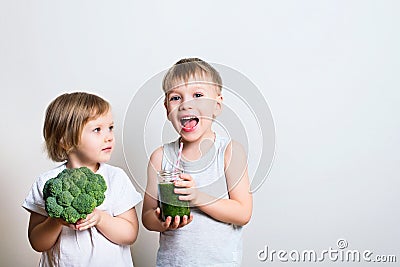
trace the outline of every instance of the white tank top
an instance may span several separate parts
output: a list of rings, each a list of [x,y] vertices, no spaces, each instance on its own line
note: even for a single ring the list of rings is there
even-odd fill
[[[160,233],[159,249],[157,253],[157,266],[163,267],[174,266],[240,266],[242,255],[242,227],[231,224],[221,222],[214,219],[196,208],[191,208],[191,212],[194,216],[193,221],[184,227],[174,230],[170,230]],[[207,153],[198,160],[189,162],[183,161],[181,162],[184,172],[190,174],[194,179],[199,190],[215,197],[224,198],[228,197],[226,182],[226,178],[224,172],[224,155],[226,147],[229,143],[229,139],[216,134],[214,145]],[[176,164],[179,147],[179,139],[163,146],[162,170],[172,170]]]

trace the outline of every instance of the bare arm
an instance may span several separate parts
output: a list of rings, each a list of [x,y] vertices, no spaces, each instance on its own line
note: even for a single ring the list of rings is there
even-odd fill
[[[189,189],[189,187],[193,186],[193,180],[189,175],[185,174],[181,176],[185,181],[181,182],[177,182],[177,186],[187,187],[174,190],[178,193],[185,194],[187,196],[180,196],[180,200],[189,200],[201,210],[216,220],[237,225],[244,225],[248,223],[251,217],[252,211],[252,196],[250,189],[247,167],[247,159],[246,154],[241,145],[235,142],[231,142],[228,146],[225,153],[225,173],[228,189],[229,199],[218,199],[199,191]]]
[[[57,240],[61,232],[63,224],[62,220],[44,216],[39,214],[35,212],[31,212],[28,229],[28,238],[33,249],[40,252],[46,251],[53,247]]]
[[[153,231],[161,232],[165,231],[169,229],[176,229],[184,226],[192,221],[193,218],[192,214],[188,219],[185,215],[180,223],[179,215],[174,218],[168,217],[165,222],[161,221],[160,216],[160,209],[158,205],[157,171],[161,170],[161,164],[163,151],[161,147],[154,151],[150,158],[147,170],[147,182],[146,191],[144,197],[142,212],[142,223],[148,230]]]
[[[99,232],[100,232],[108,239],[112,242],[121,245],[130,245],[134,243],[137,237],[138,231],[138,221],[136,212],[135,208],[132,208],[127,211],[117,216],[113,216],[104,211],[97,209],[95,209],[92,213],[87,215],[86,219],[78,221],[76,227],[79,230],[85,230],[93,226],[95,226]]]

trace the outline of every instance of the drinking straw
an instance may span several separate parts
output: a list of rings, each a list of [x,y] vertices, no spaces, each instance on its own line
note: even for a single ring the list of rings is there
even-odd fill
[[[175,167],[175,171],[177,171],[178,168],[179,170],[179,167],[182,155],[183,146],[183,142],[180,142],[180,148],[179,146],[178,156]]]

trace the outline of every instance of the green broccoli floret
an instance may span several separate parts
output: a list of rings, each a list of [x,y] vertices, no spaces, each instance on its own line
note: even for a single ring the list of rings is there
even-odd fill
[[[74,200],[74,196],[68,191],[62,191],[57,197],[57,203],[62,206],[65,207],[71,206],[72,201]]]
[[[87,214],[91,213],[95,207],[103,203],[105,196],[104,194],[107,188],[104,178],[100,174],[95,174],[89,169],[85,167],[70,169],[65,169],[55,177],[48,180],[45,184],[43,190],[46,211],[50,217],[61,218],[70,223],[76,223],[76,221],[82,218],[86,218]]]
[[[45,208],[50,217],[59,218],[64,209],[61,205],[58,204],[56,198],[51,196],[47,198],[45,202]]]
[[[104,200],[105,195],[100,192],[103,192],[107,188],[104,180],[102,176],[98,174],[94,174],[88,178],[88,183],[86,184],[85,191],[90,195],[96,199],[97,203],[102,203]]]
[[[72,207],[73,207],[80,213],[85,214],[91,213],[96,206],[97,206],[97,202],[96,199],[88,194],[84,193],[82,193],[76,197],[75,198],[72,203]]]
[[[72,223],[77,221],[82,218],[84,218],[87,216],[84,214],[80,214],[77,210],[70,206],[68,207],[66,207],[61,214],[61,218],[65,220],[67,222]]]
[[[62,192],[62,180],[57,177],[51,179],[47,182],[46,183],[44,187],[43,192],[45,195],[55,197],[60,193]]]
[[[80,188],[74,184],[72,184],[69,189],[69,192],[75,197],[77,196],[82,192]]]
[[[87,177],[91,177],[91,176],[95,175],[89,168],[85,167],[82,167],[78,169],[80,171],[84,173]]]

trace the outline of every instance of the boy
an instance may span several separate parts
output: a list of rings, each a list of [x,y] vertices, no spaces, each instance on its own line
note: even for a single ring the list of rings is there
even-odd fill
[[[160,232],[160,245],[157,255],[157,266],[239,266],[241,262],[242,250],[242,228],[250,219],[252,211],[252,196],[249,190],[249,184],[246,153],[240,144],[221,136],[212,130],[212,124],[214,120],[221,112],[223,98],[221,94],[222,82],[220,75],[211,65],[198,58],[181,59],[167,71],[163,81],[163,89],[165,93],[165,105],[168,119],[180,136],[176,141],[165,145],[155,150],[151,155],[148,167],[148,178],[142,213],[142,222],[148,230]],[[175,181],[175,193],[179,195],[180,200],[190,201],[192,215],[172,218],[168,216],[163,222],[160,218],[160,210],[158,206],[157,185],[157,173],[161,170],[172,170],[182,166],[184,173],[180,175],[181,180]],[[183,143],[181,166],[175,166],[178,157],[179,143]]]

